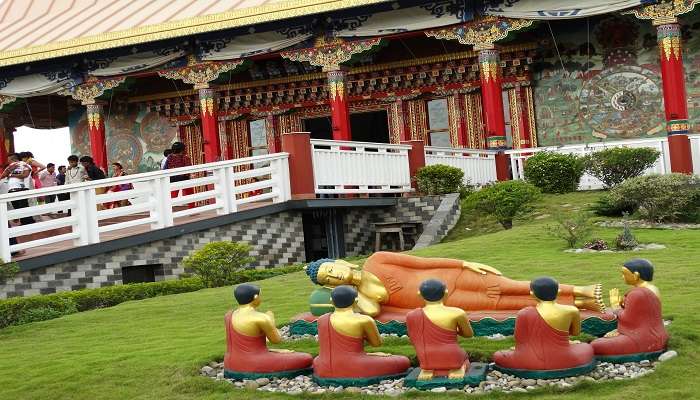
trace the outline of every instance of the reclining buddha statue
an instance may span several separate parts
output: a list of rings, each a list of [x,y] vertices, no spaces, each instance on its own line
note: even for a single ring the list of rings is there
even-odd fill
[[[341,285],[350,285],[356,287],[359,293],[356,309],[361,313],[374,317],[389,314],[400,319],[405,319],[405,315],[411,310],[423,307],[423,299],[417,295],[421,283],[427,279],[438,278],[445,283],[448,293],[444,301],[445,306],[456,307],[466,311],[516,311],[528,306],[533,306],[538,303],[530,294],[530,282],[513,280],[505,277],[497,270],[489,266],[477,263],[445,258],[423,258],[404,254],[387,252],[377,252],[367,259],[363,268],[341,260],[322,259],[308,265],[305,272],[315,284],[331,288]],[[597,285],[583,286],[560,285],[558,302],[599,313],[605,311],[605,306],[602,300],[601,287]]]

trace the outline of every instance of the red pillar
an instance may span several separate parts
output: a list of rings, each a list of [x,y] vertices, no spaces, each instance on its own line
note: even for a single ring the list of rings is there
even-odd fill
[[[681,48],[681,35],[679,23],[657,25],[657,40],[660,52],[660,62],[663,88],[664,104],[671,165],[671,171],[689,174],[693,173],[691,148],[688,137],[689,127],[684,72]]]
[[[315,191],[311,148],[310,139],[310,133],[304,132],[294,132],[292,133],[286,133],[282,135],[281,143],[282,151],[289,154],[289,168],[291,191],[292,196],[296,198],[311,198],[315,197]]]
[[[479,56],[482,102],[484,111],[485,119],[486,142],[489,149],[498,149],[506,147],[506,138],[501,83],[501,78],[499,60],[499,52],[495,49],[484,49],[479,51]]]
[[[349,114],[349,105],[347,100],[346,81],[346,71],[340,69],[328,71],[329,98],[331,110],[332,124],[332,132],[333,140],[351,141],[351,134]]]
[[[5,126],[5,117],[2,115],[0,115],[0,166],[4,166],[7,165],[7,160],[8,150],[6,145],[7,139],[7,130]]]
[[[411,141],[411,132],[410,127],[408,121],[408,112],[407,101],[400,99],[396,100],[396,124],[398,125],[399,133],[399,142],[407,141]]]
[[[218,129],[217,109],[214,89],[210,88],[199,88],[201,122],[203,139],[203,147],[205,163],[215,162],[221,159],[220,139]]]
[[[502,151],[499,151],[495,156],[496,172],[496,176],[498,181],[505,181],[510,179],[510,175],[509,156]]]
[[[407,141],[402,141],[401,144],[411,145],[412,147],[409,151],[408,155],[409,161],[409,170],[411,178],[411,185],[413,188],[417,188],[417,182],[415,181],[415,177],[419,169],[425,166],[425,151],[424,149],[425,145],[424,141],[420,140],[409,140]]]
[[[104,118],[103,107],[99,104],[89,104],[86,106],[87,110],[87,117],[89,132],[89,138],[91,150],[91,154],[95,164],[107,174],[108,168]]]
[[[457,126],[457,146],[463,148],[468,147],[468,132],[466,120],[465,115],[465,107],[464,94],[458,93],[453,94],[454,98],[454,110]]]

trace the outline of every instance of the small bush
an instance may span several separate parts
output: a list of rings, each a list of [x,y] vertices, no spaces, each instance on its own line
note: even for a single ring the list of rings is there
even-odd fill
[[[595,177],[604,183],[606,187],[613,187],[630,178],[639,176],[647,169],[653,166],[660,154],[658,150],[650,148],[609,148],[586,156],[584,161],[586,172]]]
[[[600,198],[595,201],[595,203],[590,206],[590,210],[599,216],[620,217],[625,213],[633,213],[635,210],[635,206],[630,202],[613,200],[609,193],[604,193]]]
[[[640,218],[652,222],[663,222],[686,221],[690,222],[698,216],[700,207],[700,177],[676,173],[665,175],[648,175],[631,178],[612,189],[609,194],[609,203],[614,207],[622,209],[626,208],[638,214]]]
[[[0,262],[0,284],[3,284],[8,281],[15,277],[19,271],[19,267],[17,263],[13,262]]]
[[[606,241],[602,239],[595,239],[590,242],[588,242],[584,244],[584,248],[597,251],[606,250],[610,249]]]
[[[531,210],[532,203],[539,198],[540,192],[536,187],[526,182],[516,180],[499,182],[484,186],[482,189],[474,193],[469,197],[468,201],[474,204],[476,209],[492,216],[506,229],[512,228],[513,219],[526,213]]]
[[[419,192],[428,195],[439,195],[453,193],[462,193],[465,188],[463,181],[464,174],[462,170],[458,168],[439,164],[427,166],[420,168],[416,174],[416,180]]]
[[[579,213],[567,214],[561,213],[555,214],[554,218],[557,224],[555,225],[548,226],[547,231],[552,236],[565,241],[570,248],[576,248],[576,245],[586,238],[590,233],[592,229],[592,225],[588,214],[583,212],[577,212]]]
[[[251,248],[248,244],[235,242],[221,242],[212,242],[207,244],[202,248],[194,252],[183,260],[183,265],[193,271],[195,275],[199,276],[203,283],[208,287],[217,287],[229,285],[236,283],[236,275],[240,273],[247,265],[256,259],[249,256]]]
[[[622,233],[616,237],[615,245],[616,244],[616,249],[625,251],[634,249],[639,244],[636,238],[633,234],[627,221],[627,214],[625,214],[625,219]]]
[[[524,173],[525,179],[546,193],[564,193],[576,191],[583,173],[583,165],[581,159],[574,155],[549,152],[540,152],[525,160]]]
[[[107,287],[27,297],[17,297],[4,300],[0,300],[0,328],[56,318],[66,315],[98,308],[110,307],[126,301],[137,300],[148,298],[196,291],[206,287],[199,277],[156,282],[119,285]],[[251,269],[241,271],[234,276],[233,281],[237,283],[266,279],[275,276],[295,272],[302,270],[302,266],[291,266],[259,270]]]

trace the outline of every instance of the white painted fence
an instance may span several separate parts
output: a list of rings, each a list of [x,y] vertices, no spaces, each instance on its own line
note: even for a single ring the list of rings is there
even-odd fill
[[[411,191],[411,180],[408,153],[412,146],[374,143],[325,140],[311,140],[313,169],[316,193],[321,194],[383,193],[398,193]]]
[[[655,173],[662,174],[671,173],[668,143],[667,138],[650,138],[644,139],[603,142],[585,144],[569,145],[557,147],[543,147],[523,149],[506,150],[505,153],[510,155],[510,163],[513,179],[524,179],[524,164],[525,160],[537,152],[548,151],[566,154],[574,154],[582,156],[608,148],[621,147],[639,148],[646,147],[657,149],[661,153],[659,158],[653,166],[645,171],[645,174]],[[579,190],[591,190],[600,189],[604,187],[602,182],[588,174],[584,174],[579,185]]]
[[[425,160],[427,165],[443,164],[461,169],[464,173],[464,183],[474,185],[483,185],[497,180],[495,157],[498,151],[487,150],[433,147],[425,147]]]
[[[700,174],[700,135],[690,136],[691,150],[692,154],[693,166],[693,170],[695,174]]]
[[[291,199],[289,180],[288,153],[266,155],[219,162],[82,183],[0,195],[0,257],[8,262],[13,252],[70,240],[76,245],[87,245],[100,242],[102,235],[112,232],[113,237],[121,229],[139,227],[149,230],[173,226],[176,219],[210,211],[223,215],[236,212],[242,206],[248,203],[265,201],[282,202]],[[58,194],[69,194],[71,199],[21,208],[20,202]],[[17,220],[24,217],[33,217],[36,223],[8,226],[7,221]],[[191,179],[178,182],[170,182],[170,177],[189,174]],[[132,189],[117,191],[106,190],[125,184],[131,184]],[[104,208],[114,202],[122,202],[128,201],[128,205],[112,208]],[[15,238],[23,236],[19,244],[10,245],[10,238]],[[179,196],[171,198],[171,191],[177,191]],[[61,215],[57,212],[70,210],[70,215],[65,212]],[[13,201],[18,208],[12,208]]]

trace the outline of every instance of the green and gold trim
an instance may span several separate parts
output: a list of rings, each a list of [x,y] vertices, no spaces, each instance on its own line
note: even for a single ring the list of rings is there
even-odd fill
[[[667,122],[667,133],[669,136],[674,135],[684,134],[688,134],[690,127],[689,121],[686,119],[678,119],[676,120],[671,120]]]

